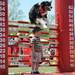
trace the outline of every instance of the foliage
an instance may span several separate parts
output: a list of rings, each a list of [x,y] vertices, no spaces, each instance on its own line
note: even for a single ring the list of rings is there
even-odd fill
[[[8,20],[22,20],[25,16],[23,10],[22,10],[19,8],[20,4],[18,0],[8,0]]]

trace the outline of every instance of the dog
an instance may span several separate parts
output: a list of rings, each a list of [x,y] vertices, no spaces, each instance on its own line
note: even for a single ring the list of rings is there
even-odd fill
[[[47,16],[48,11],[51,11],[52,8],[51,3],[53,3],[48,1],[44,1],[39,4],[40,3],[38,3],[33,6],[30,10],[29,13],[29,17],[31,24],[34,24],[35,26],[39,26],[43,28],[48,28],[48,24],[49,26]]]

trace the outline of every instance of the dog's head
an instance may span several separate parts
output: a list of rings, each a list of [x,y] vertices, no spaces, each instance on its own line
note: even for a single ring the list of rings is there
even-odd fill
[[[51,2],[47,1],[43,1],[41,4],[42,8],[46,8],[49,12],[52,8],[51,3],[53,2],[49,1]]]

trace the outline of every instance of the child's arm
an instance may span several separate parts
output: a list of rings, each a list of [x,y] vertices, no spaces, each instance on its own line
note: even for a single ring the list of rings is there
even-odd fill
[[[31,49],[34,50],[35,50],[35,46],[36,40],[35,39],[31,39]]]

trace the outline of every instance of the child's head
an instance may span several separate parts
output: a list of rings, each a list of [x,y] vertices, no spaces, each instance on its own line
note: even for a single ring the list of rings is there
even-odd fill
[[[32,31],[34,35],[39,36],[41,35],[41,30],[43,30],[39,27],[34,27]]]

